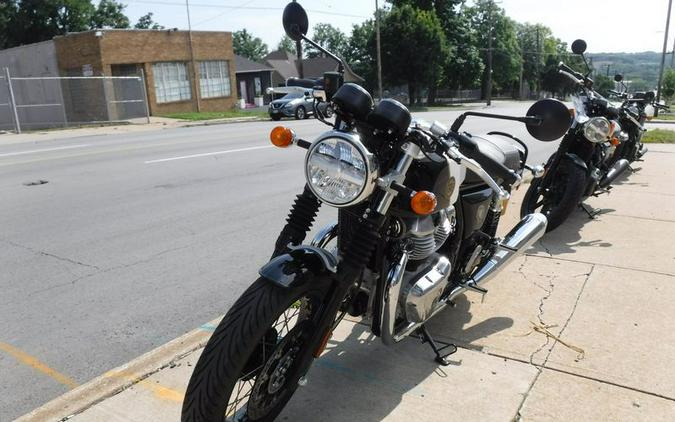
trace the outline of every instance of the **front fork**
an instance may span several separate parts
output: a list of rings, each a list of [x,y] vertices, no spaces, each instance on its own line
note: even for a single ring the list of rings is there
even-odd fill
[[[358,226],[344,251],[335,274],[329,275],[333,280],[315,320],[312,321],[311,334],[307,341],[308,346],[304,350],[302,356],[298,356],[301,362],[297,369],[296,376],[303,376],[308,370],[313,360],[321,354],[334,329],[334,321],[346,296],[357,281],[368,262],[379,241],[381,231],[387,220],[386,215],[397,193],[393,186],[402,183],[411,164],[420,151],[418,146],[407,141],[401,146],[402,153],[396,166],[386,175],[377,180],[378,188],[370,205],[358,220]],[[273,257],[288,252],[291,247],[302,243],[311,227],[320,205],[318,199],[306,185],[303,193],[298,196],[290,212],[285,226],[277,240]]]

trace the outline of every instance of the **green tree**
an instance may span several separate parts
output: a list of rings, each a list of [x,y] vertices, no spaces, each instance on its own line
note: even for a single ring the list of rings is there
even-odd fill
[[[88,30],[95,8],[89,0],[22,0],[17,2],[15,12],[11,14],[12,19],[7,32],[8,47],[38,42],[48,40],[58,35],[62,35],[68,32],[75,32]]]
[[[16,19],[17,9],[18,6],[16,0],[7,0],[0,3],[0,49],[8,48],[12,46],[11,30],[13,21]]]
[[[432,10],[421,10],[408,5],[402,5],[391,10],[383,21],[381,27],[381,48],[383,76],[389,83],[398,84],[407,84],[410,102],[411,105],[415,104],[423,88],[435,85],[448,55],[444,33],[436,13]]]
[[[341,30],[328,23],[318,23],[313,28],[312,38],[317,44],[340,57],[344,56],[344,54],[347,48],[348,38]],[[311,58],[323,56],[323,53],[310,45],[307,45],[306,52],[307,57]]]
[[[594,79],[594,89],[602,95],[606,97],[609,96],[609,90],[615,89],[614,83],[612,79],[600,73],[597,73]]]
[[[429,87],[427,102],[431,104],[435,102],[438,86],[441,85],[449,88],[472,87],[479,83],[483,67],[475,35],[472,30],[469,19],[463,11],[464,0],[390,0],[394,7],[407,5],[424,10],[434,11],[439,18],[445,37],[447,49],[445,52],[444,63],[439,73],[435,79],[437,83],[432,83]]]
[[[506,16],[504,10],[498,7],[493,0],[476,0],[473,6],[464,8],[469,18],[477,40],[477,45],[485,52],[484,57],[485,69],[482,76],[482,94],[486,96],[488,76],[487,61],[488,48],[489,44],[488,39],[490,33],[492,37],[492,66],[493,90],[504,90],[513,89],[519,80],[521,59],[516,30],[516,22]]]
[[[153,12],[148,12],[147,14],[140,17],[138,21],[134,26],[134,28],[139,29],[152,29],[157,30],[166,28],[164,26],[160,25],[153,20]]]
[[[129,28],[129,19],[124,13],[125,5],[120,3],[115,0],[100,0],[98,6],[92,14],[90,26],[92,28]]]
[[[670,102],[675,94],[675,70],[671,68],[665,70],[663,78],[662,85],[662,95],[664,99]]]
[[[296,46],[295,42],[291,38],[286,35],[284,35],[279,42],[277,46],[277,50],[285,51],[294,54],[296,54]]]
[[[259,37],[255,37],[245,29],[233,32],[233,46],[235,54],[245,57],[251,60],[258,61],[268,54],[268,47]]]
[[[354,72],[365,79],[365,87],[371,91],[375,91],[377,87],[377,61],[376,50],[375,27],[374,20],[370,19],[360,24],[353,25],[351,34],[344,53],[344,58]]]

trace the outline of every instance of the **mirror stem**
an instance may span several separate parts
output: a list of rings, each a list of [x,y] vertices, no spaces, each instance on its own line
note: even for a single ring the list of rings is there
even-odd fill
[[[477,112],[473,112],[469,111],[462,114],[455,120],[450,130],[457,133],[464,122],[467,116],[474,116],[479,117],[492,118],[504,120],[516,121],[521,122],[526,124],[538,126],[542,124],[544,118],[531,116],[521,117]]]
[[[344,73],[344,65],[342,60],[337,56],[324,48],[317,43],[310,39],[304,35],[302,35],[302,39],[309,43],[311,45],[319,50],[334,60],[338,63],[338,72],[343,73]]]

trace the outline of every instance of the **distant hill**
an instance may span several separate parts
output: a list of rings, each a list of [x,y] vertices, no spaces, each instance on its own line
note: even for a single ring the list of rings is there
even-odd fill
[[[650,51],[645,52],[633,53],[589,53],[588,55],[596,72],[603,74],[607,74],[607,65],[610,65],[609,73],[611,78],[616,73],[620,73],[624,75],[625,80],[631,81],[631,90],[638,91],[655,89],[657,84],[661,58],[661,53]],[[666,67],[670,66],[671,60],[671,55],[666,55]]]

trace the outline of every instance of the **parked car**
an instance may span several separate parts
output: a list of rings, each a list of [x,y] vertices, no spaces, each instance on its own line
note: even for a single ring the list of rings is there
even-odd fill
[[[292,92],[279,99],[272,101],[269,106],[268,112],[272,120],[278,121],[283,117],[293,117],[299,120],[304,119],[314,114],[314,99],[311,94],[311,91],[306,91],[302,92]],[[332,117],[333,113],[332,106],[328,103],[322,101],[319,105],[320,111],[327,117]]]

